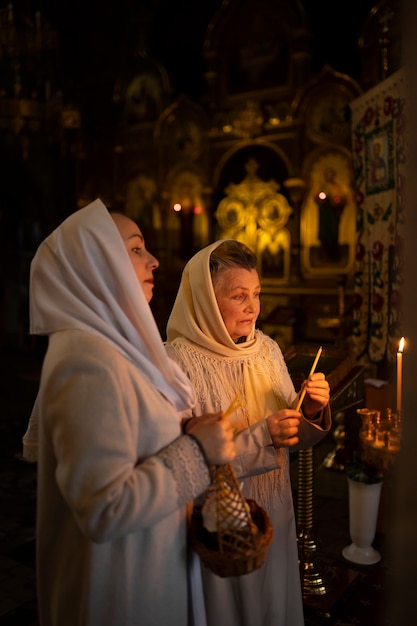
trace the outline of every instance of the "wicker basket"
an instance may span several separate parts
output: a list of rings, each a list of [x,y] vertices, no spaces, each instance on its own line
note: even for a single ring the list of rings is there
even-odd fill
[[[230,465],[215,467],[213,474],[213,484],[209,491],[211,497],[215,497],[217,506],[217,532],[208,532],[203,523],[202,506],[195,506],[191,521],[191,543],[204,565],[217,575],[221,577],[240,576],[251,572],[261,567],[265,560],[273,535],[273,528],[267,513],[253,500],[246,500],[242,495],[233,470]]]

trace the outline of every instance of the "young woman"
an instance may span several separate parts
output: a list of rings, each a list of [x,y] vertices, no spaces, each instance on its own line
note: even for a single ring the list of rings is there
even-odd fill
[[[147,250],[139,226],[122,214],[111,214],[99,199],[68,217],[40,246],[31,264],[30,293],[31,333],[49,336],[36,405],[38,424],[37,576],[40,626],[152,626],[189,624],[186,553],[186,503],[206,489],[210,481],[209,465],[232,460],[235,455],[231,429],[215,415],[208,416],[190,437],[181,433],[179,413],[196,402],[190,382],[167,356],[148,304],[153,293],[153,272],[159,263]]]

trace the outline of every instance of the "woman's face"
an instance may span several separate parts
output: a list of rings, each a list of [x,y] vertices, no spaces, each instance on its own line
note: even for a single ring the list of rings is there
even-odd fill
[[[158,260],[146,250],[143,236],[137,224],[126,216],[118,213],[110,214],[120,233],[132,263],[137,278],[142,288],[148,304],[152,300],[154,283],[153,272],[159,265]]]
[[[260,296],[261,288],[258,274],[255,269],[249,270],[241,268],[229,268],[220,272],[215,278],[213,285],[219,309],[226,327],[233,341],[236,341],[243,336],[247,337],[252,329],[257,319],[260,312]]]

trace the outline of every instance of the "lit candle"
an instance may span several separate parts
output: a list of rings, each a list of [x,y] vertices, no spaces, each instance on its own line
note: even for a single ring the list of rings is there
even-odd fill
[[[397,354],[397,390],[396,394],[397,406],[397,413],[401,414],[402,406],[402,361],[404,346],[404,337],[402,337],[399,343]]]

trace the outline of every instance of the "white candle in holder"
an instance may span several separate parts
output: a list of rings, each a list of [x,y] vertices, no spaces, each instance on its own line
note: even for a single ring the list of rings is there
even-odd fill
[[[397,387],[396,391],[397,409],[397,413],[401,413],[402,407],[402,364],[404,345],[404,337],[402,337],[399,343],[399,347],[397,353]]]

